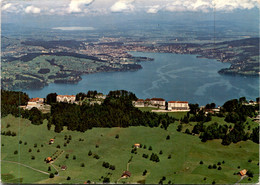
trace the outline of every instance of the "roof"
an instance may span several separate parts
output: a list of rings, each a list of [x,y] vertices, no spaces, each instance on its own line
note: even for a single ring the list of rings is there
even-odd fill
[[[50,141],[53,141],[55,139],[50,139]]]
[[[46,161],[47,160],[49,161],[53,159],[51,157],[47,157]]]
[[[40,100],[40,99],[44,99],[42,98],[40,98],[36,97],[38,98],[33,98],[28,101],[31,102],[36,102]]]
[[[57,97],[77,97],[74,95],[57,95]]]
[[[144,100],[142,99],[138,99],[137,102],[144,102]]]
[[[144,100],[146,101],[150,101],[152,100],[148,98],[146,99]]]
[[[167,103],[189,103],[186,101],[170,101]]]
[[[161,101],[166,101],[164,99],[160,98],[153,98],[150,100]]]
[[[66,169],[68,167],[64,165],[60,167],[62,168],[60,169]]]
[[[138,143],[134,144],[134,146],[141,146],[139,145],[141,144]]]
[[[130,177],[131,176],[131,172],[127,171],[124,171],[122,176],[124,176],[125,175]]]
[[[246,175],[247,171],[248,170],[244,169],[239,172],[241,175],[242,176]]]

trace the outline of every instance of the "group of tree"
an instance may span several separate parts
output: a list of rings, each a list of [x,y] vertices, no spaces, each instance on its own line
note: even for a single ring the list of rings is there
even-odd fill
[[[84,98],[95,98],[98,93],[95,89],[95,91],[91,91],[91,90],[86,93],[88,94],[81,92],[76,95],[76,101],[84,100]]]
[[[11,114],[16,117],[22,117],[30,120],[32,124],[38,125],[43,123],[43,120],[49,116],[48,114],[44,114],[36,108],[33,108],[29,110],[23,109],[18,106],[25,106],[29,100],[29,96],[26,93],[13,91],[9,91],[1,90],[1,113],[3,117],[8,116],[6,115]]]
[[[188,115],[184,115],[184,117],[180,119],[181,123],[186,123],[186,124],[190,122],[208,122],[212,120],[212,115],[210,113],[206,115],[205,116],[205,112],[202,110],[197,109],[198,104],[188,104],[193,108],[186,114]]]
[[[8,115],[9,114],[11,114],[17,117],[21,116],[20,115],[20,111],[19,106],[24,105],[26,105],[29,100],[29,96],[25,93],[21,92],[11,91],[1,90],[1,116],[4,117]]]
[[[159,156],[156,154],[152,153],[150,159],[151,161],[158,162],[160,161]]]
[[[200,134],[200,138],[202,142],[206,142],[208,140],[218,139],[222,139],[222,144],[224,145],[228,145],[232,143],[236,143],[240,141],[245,141],[249,139],[256,143],[259,143],[259,127],[254,128],[252,133],[245,132],[245,124],[243,123],[235,123],[234,127],[229,127],[225,124],[226,125],[221,125],[216,122],[207,126],[207,128],[202,122],[198,122],[193,128],[192,133],[195,134]]]
[[[115,165],[112,165],[107,162],[103,162],[102,166],[106,168],[108,168],[112,170],[115,170]]]
[[[259,104],[253,105],[246,105],[244,104],[246,101],[245,97],[241,97],[243,98],[230,100],[224,103],[222,110],[223,112],[227,113],[225,120],[225,121],[233,123],[242,122],[246,121],[246,118],[249,117],[255,117],[259,108]]]
[[[132,105],[132,101],[137,99],[133,93],[121,90],[123,91],[113,91],[109,92],[108,96],[101,105],[85,105],[80,106],[75,104],[62,103],[58,103],[52,104],[50,117],[49,121],[49,125],[51,124],[55,126],[55,132],[61,132],[64,126],[66,126],[68,130],[75,130],[83,132],[94,127],[116,127],[143,126],[156,127],[160,126],[166,130],[169,124],[174,122],[176,120],[166,114],[158,114],[150,112],[143,112],[136,108]]]
[[[254,117],[257,113],[258,108],[259,110],[259,105],[245,105],[246,101],[245,97],[241,97],[243,98],[230,100],[224,103],[223,107],[221,109],[219,114],[225,115],[225,121],[229,123],[234,123],[234,126],[220,125],[216,122],[205,127],[204,123],[211,120],[211,114],[207,114],[206,117],[203,110],[199,110],[198,104],[190,104],[190,111],[188,115],[182,119],[182,123],[187,123],[190,121],[194,121],[198,122],[193,128],[191,132],[186,130],[185,133],[191,134],[191,133],[195,134],[199,134],[202,142],[206,142],[207,140],[218,139],[222,139],[222,145],[228,145],[232,143],[236,143],[243,140],[245,141],[249,139],[256,143],[259,143],[259,126],[254,128],[252,133],[245,132],[245,123],[248,117]],[[215,104],[211,103],[206,105],[205,109],[210,109],[215,108]],[[182,125],[179,125],[177,131],[182,131]],[[189,114],[193,114],[192,116]]]

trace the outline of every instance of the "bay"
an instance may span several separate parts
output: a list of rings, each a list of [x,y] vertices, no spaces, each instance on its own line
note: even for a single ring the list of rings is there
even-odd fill
[[[249,100],[254,99],[259,96],[259,78],[257,77],[234,76],[218,74],[218,71],[223,68],[227,68],[231,65],[227,63],[222,63],[212,59],[206,59],[198,58],[194,55],[186,55],[166,53],[129,52],[135,56],[142,56],[154,58],[154,61],[141,62],[143,69],[137,71],[119,72],[108,72],[82,75],[82,80],[77,84],[58,84],[52,83],[40,90],[28,89],[30,90],[22,89],[25,92],[31,97],[46,97],[47,94],[56,92],[58,94],[75,95],[80,92],[86,92],[89,90],[96,90],[105,94],[112,90],[120,90],[122,89],[130,91],[136,94],[138,98],[142,98],[143,99],[157,97],[163,98],[169,101],[187,101],[191,103],[198,103],[202,105],[213,102],[217,105],[221,105],[228,100],[245,96]]]

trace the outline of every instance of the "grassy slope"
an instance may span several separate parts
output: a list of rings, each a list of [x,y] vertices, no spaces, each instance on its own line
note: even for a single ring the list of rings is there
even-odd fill
[[[82,183],[87,180],[98,182],[102,181],[101,176],[106,177],[110,177],[111,182],[116,182],[126,168],[127,163],[132,155],[133,158],[129,169],[133,175],[129,178],[120,180],[119,183],[128,182],[135,182],[145,180],[145,183],[157,183],[164,175],[166,178],[165,184],[170,180],[175,183],[195,183],[199,184],[204,183],[210,183],[214,180],[218,183],[234,183],[238,181],[240,177],[232,174],[239,171],[238,166],[242,169],[252,169],[255,174],[259,174],[258,157],[259,156],[258,145],[250,141],[242,142],[228,146],[222,146],[220,140],[216,140],[202,143],[198,137],[180,133],[176,131],[177,124],[171,125],[167,131],[160,128],[132,127],[130,128],[96,128],[83,133],[67,131],[65,130],[60,134],[47,130],[46,122],[39,126],[31,125],[28,120],[21,119],[10,116],[2,118],[2,131],[10,130],[19,133],[16,137],[6,136],[1,136],[2,150],[1,160],[17,161],[47,172],[49,164],[44,163],[44,158],[52,155],[58,150],[66,151],[54,162],[54,166],[65,165],[69,166],[66,171],[60,171],[60,177],[56,177],[51,180],[48,176],[24,167],[18,168],[19,165],[3,163],[1,165],[3,177],[7,174],[13,175],[7,182],[11,182],[12,179],[23,178],[23,183]],[[164,152],[160,156],[160,162],[156,163],[142,157],[143,153],[151,155],[152,152],[159,154],[160,149]],[[131,148],[134,143],[142,143],[148,147],[152,145],[153,151],[141,148],[137,150],[137,154],[131,154]],[[222,170],[213,169],[209,170],[207,167],[223,160],[226,162],[222,166]],[[103,161],[108,162],[117,168],[113,171],[102,167]],[[71,135],[72,139],[66,147],[63,146],[65,135]],[[89,150],[99,155],[99,160],[87,155]],[[55,143],[52,145],[48,145],[48,140],[55,137]],[[142,172],[146,169],[148,172],[146,176],[142,176]],[[255,176],[250,182],[257,182],[257,177]],[[14,155],[14,150],[18,150],[20,155]],[[72,178],[70,181],[65,180],[68,175]],[[80,167],[81,162],[85,162],[85,167]],[[119,139],[115,139],[115,134],[119,134]],[[167,135],[171,136],[170,140],[165,139]],[[61,145],[61,149],[56,148],[57,144]],[[66,154],[69,154],[69,159],[64,158]],[[8,122],[12,126],[5,128]],[[18,144],[20,139],[24,142],[20,145]],[[33,149],[31,153],[27,152],[29,148]],[[202,165],[198,164],[201,160],[205,163]],[[72,160],[73,155],[76,155],[76,160]],[[33,154],[36,160],[30,159]],[[250,164],[247,159],[253,159]],[[33,148],[35,143],[37,143],[37,147]],[[84,139],[84,141],[79,141],[79,138]],[[170,153],[172,158],[167,158]],[[243,182],[249,182],[246,178]],[[27,145],[23,145],[26,140]],[[52,167],[52,172],[56,171]],[[108,175],[109,171],[113,175]],[[98,148],[94,147],[99,144]],[[39,148],[40,152],[36,152]],[[205,176],[207,179],[203,180]]]

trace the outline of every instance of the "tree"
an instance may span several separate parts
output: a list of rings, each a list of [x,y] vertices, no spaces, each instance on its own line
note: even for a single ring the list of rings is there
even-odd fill
[[[152,150],[152,146],[150,146],[148,150]]]
[[[91,149],[88,153],[88,156],[91,156],[92,154]]]
[[[249,176],[247,177],[253,177],[253,172],[254,171],[248,170],[246,174]]]
[[[213,164],[213,169],[216,169],[217,167],[217,165],[215,164]]]
[[[170,139],[170,135],[167,135],[166,140],[169,140]]]
[[[189,104],[190,112],[190,113],[195,115],[199,110],[199,105],[197,104]]]
[[[145,176],[147,172],[146,168],[143,172],[143,176]]]
[[[258,143],[259,143],[259,126],[257,127],[255,127],[252,132],[250,136],[250,138],[253,142]]]
[[[49,178],[54,178],[54,174],[52,173],[50,173]]]
[[[218,168],[218,170],[221,170],[222,169],[220,165]]]
[[[85,167],[85,164],[83,163],[81,163],[81,167]]]
[[[203,164],[203,161],[200,161],[200,164]]]
[[[190,130],[187,128],[185,131],[186,134],[191,134]]]
[[[119,137],[118,133],[115,137],[117,140]]]
[[[110,178],[106,177],[105,177],[103,181],[103,183],[110,183]]]
[[[35,158],[35,156],[31,156],[31,159],[34,160]]]
[[[16,149],[14,152],[15,155],[19,153],[18,152]]]
[[[226,110],[224,111],[231,112],[235,111],[235,110],[238,106],[238,100],[236,99],[232,99],[234,100],[230,100],[224,103],[223,108]]]
[[[115,170],[115,166],[114,165],[110,165],[109,168],[109,169],[114,170]]]
[[[75,154],[74,156],[73,154],[73,160],[77,159],[76,158]]]
[[[171,155],[168,155],[168,159],[171,159]]]
[[[49,121],[47,124],[47,129],[50,130],[51,128],[51,123]]]
[[[46,98],[46,102],[47,104],[51,104],[56,103],[56,99],[57,95],[56,93],[51,93],[47,95]]]
[[[68,175],[67,180],[71,180],[71,177],[69,176]]]
[[[182,124],[180,124],[179,126],[178,124],[177,131],[180,132],[182,131]]]
[[[51,171],[51,167],[49,165],[48,170],[49,171]]]

